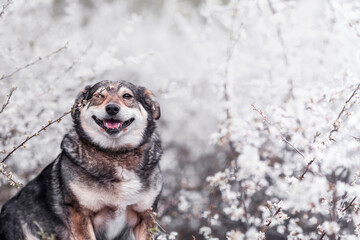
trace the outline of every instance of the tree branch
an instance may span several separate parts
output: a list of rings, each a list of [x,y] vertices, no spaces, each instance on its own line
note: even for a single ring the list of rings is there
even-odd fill
[[[283,141],[289,146],[296,152],[304,159],[306,159],[305,155],[304,154],[300,152],[300,150],[296,148],[293,144],[290,143],[282,133],[281,129],[277,126],[273,124],[269,121],[268,122],[267,117],[262,110],[257,109],[254,104],[251,104],[253,110],[257,112],[263,117],[263,121],[269,126],[274,126],[278,131],[280,135],[282,141]]]
[[[6,9],[10,6],[9,5],[13,3],[11,0],[8,0],[7,3],[2,6],[2,10],[0,12],[0,18],[2,18],[3,14],[4,14]]]
[[[18,87],[14,87],[13,89],[12,87],[8,95],[6,96],[8,97],[6,103],[4,104],[3,105],[0,111],[0,115],[2,113],[9,103],[11,97],[13,93],[17,88]]]
[[[41,129],[36,132],[32,135],[31,136],[27,136],[26,139],[17,146],[16,147],[14,146],[12,151],[8,154],[2,159],[1,163],[3,163],[17,150],[21,147],[24,146],[24,148],[25,148],[24,144],[34,137],[39,135],[42,131],[44,131],[50,126],[56,122],[59,124],[63,117],[64,117],[72,112],[72,108],[71,110],[66,112],[60,116],[60,117],[53,121],[49,120],[47,125],[43,125]]]
[[[68,44],[67,42],[64,46],[49,54],[43,57],[37,57],[39,58],[27,64],[22,67],[18,68],[14,71],[11,73],[6,75],[2,75],[0,78],[0,80],[2,80],[7,79],[12,77],[17,73],[25,69],[30,67],[31,66],[36,64],[44,59],[48,59],[52,56],[58,53],[67,48],[67,44]]]
[[[357,92],[360,88],[360,84],[358,84],[356,88],[352,93],[351,95],[346,101],[342,109],[339,113],[335,121],[333,122],[332,127],[333,127],[331,131],[330,132],[328,137],[330,141],[334,141],[334,138],[333,133],[338,131],[340,127],[339,120],[345,111],[349,109],[352,105],[348,106],[349,103],[356,94]]]

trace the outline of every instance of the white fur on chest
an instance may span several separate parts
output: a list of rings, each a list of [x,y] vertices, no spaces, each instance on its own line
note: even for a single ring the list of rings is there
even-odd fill
[[[142,185],[141,181],[135,172],[119,168],[118,173],[119,177],[121,177],[121,181],[117,183],[106,185],[94,182],[89,184],[81,184],[79,183],[75,184],[71,183],[70,187],[80,204],[82,206],[94,212],[96,212],[108,206],[124,209],[129,205],[135,204],[139,199],[139,195],[142,190]]]

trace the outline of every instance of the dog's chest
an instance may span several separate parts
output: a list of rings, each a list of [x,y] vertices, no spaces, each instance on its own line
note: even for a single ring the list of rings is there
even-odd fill
[[[96,212],[106,207],[122,208],[126,208],[126,206],[134,204],[138,201],[143,189],[143,184],[140,179],[134,171],[123,169],[119,167],[117,170],[117,174],[120,180],[119,182],[111,183],[101,183],[95,182],[85,183],[71,183],[70,186],[73,192],[81,206],[91,211]]]

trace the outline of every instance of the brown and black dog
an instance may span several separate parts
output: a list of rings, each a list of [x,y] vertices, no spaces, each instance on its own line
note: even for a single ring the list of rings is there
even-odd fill
[[[162,154],[160,139],[155,131],[156,125],[154,121],[160,118],[160,107],[153,94],[144,87],[139,87],[125,81],[102,81],[92,86],[87,86],[78,96],[73,107],[72,116],[75,128],[65,135],[61,145],[62,153],[36,177],[3,206],[0,216],[0,240],[23,240],[44,239],[44,236],[52,239],[91,240],[141,240],[153,239],[149,229],[154,227],[155,223],[149,209],[156,209],[162,187],[162,178],[158,162]]]

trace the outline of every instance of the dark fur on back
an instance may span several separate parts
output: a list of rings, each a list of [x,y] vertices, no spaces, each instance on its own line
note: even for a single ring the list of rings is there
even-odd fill
[[[110,212],[118,207],[110,205],[95,211],[82,205],[78,193],[73,191],[70,185],[81,186],[96,186],[105,189],[116,189],[123,180],[116,171],[119,167],[136,175],[141,181],[140,193],[156,189],[162,184],[162,180],[158,163],[162,154],[160,139],[155,132],[156,125],[154,119],[160,118],[160,111],[158,105],[146,89],[124,81],[115,82],[103,81],[91,87],[87,86],[78,96],[75,102],[72,117],[74,121],[74,129],[66,134],[61,144],[61,152],[58,157],[43,170],[36,178],[31,181],[3,206],[0,215],[0,240],[27,240],[38,239],[42,239],[40,235],[48,237],[54,236],[58,239],[87,239],[108,240],[105,230],[95,230],[93,219],[100,213],[108,208]],[[140,144],[133,148],[107,149],[100,146],[93,141],[82,127],[80,117],[81,110],[92,97],[95,91],[101,87],[107,87],[110,83],[118,87],[125,86],[132,91],[137,102],[141,104],[148,113],[147,123]],[[125,226],[123,230],[111,240],[128,240],[133,233],[131,228]],[[156,210],[160,192],[159,191],[151,206]],[[138,221],[143,220],[139,217]]]

